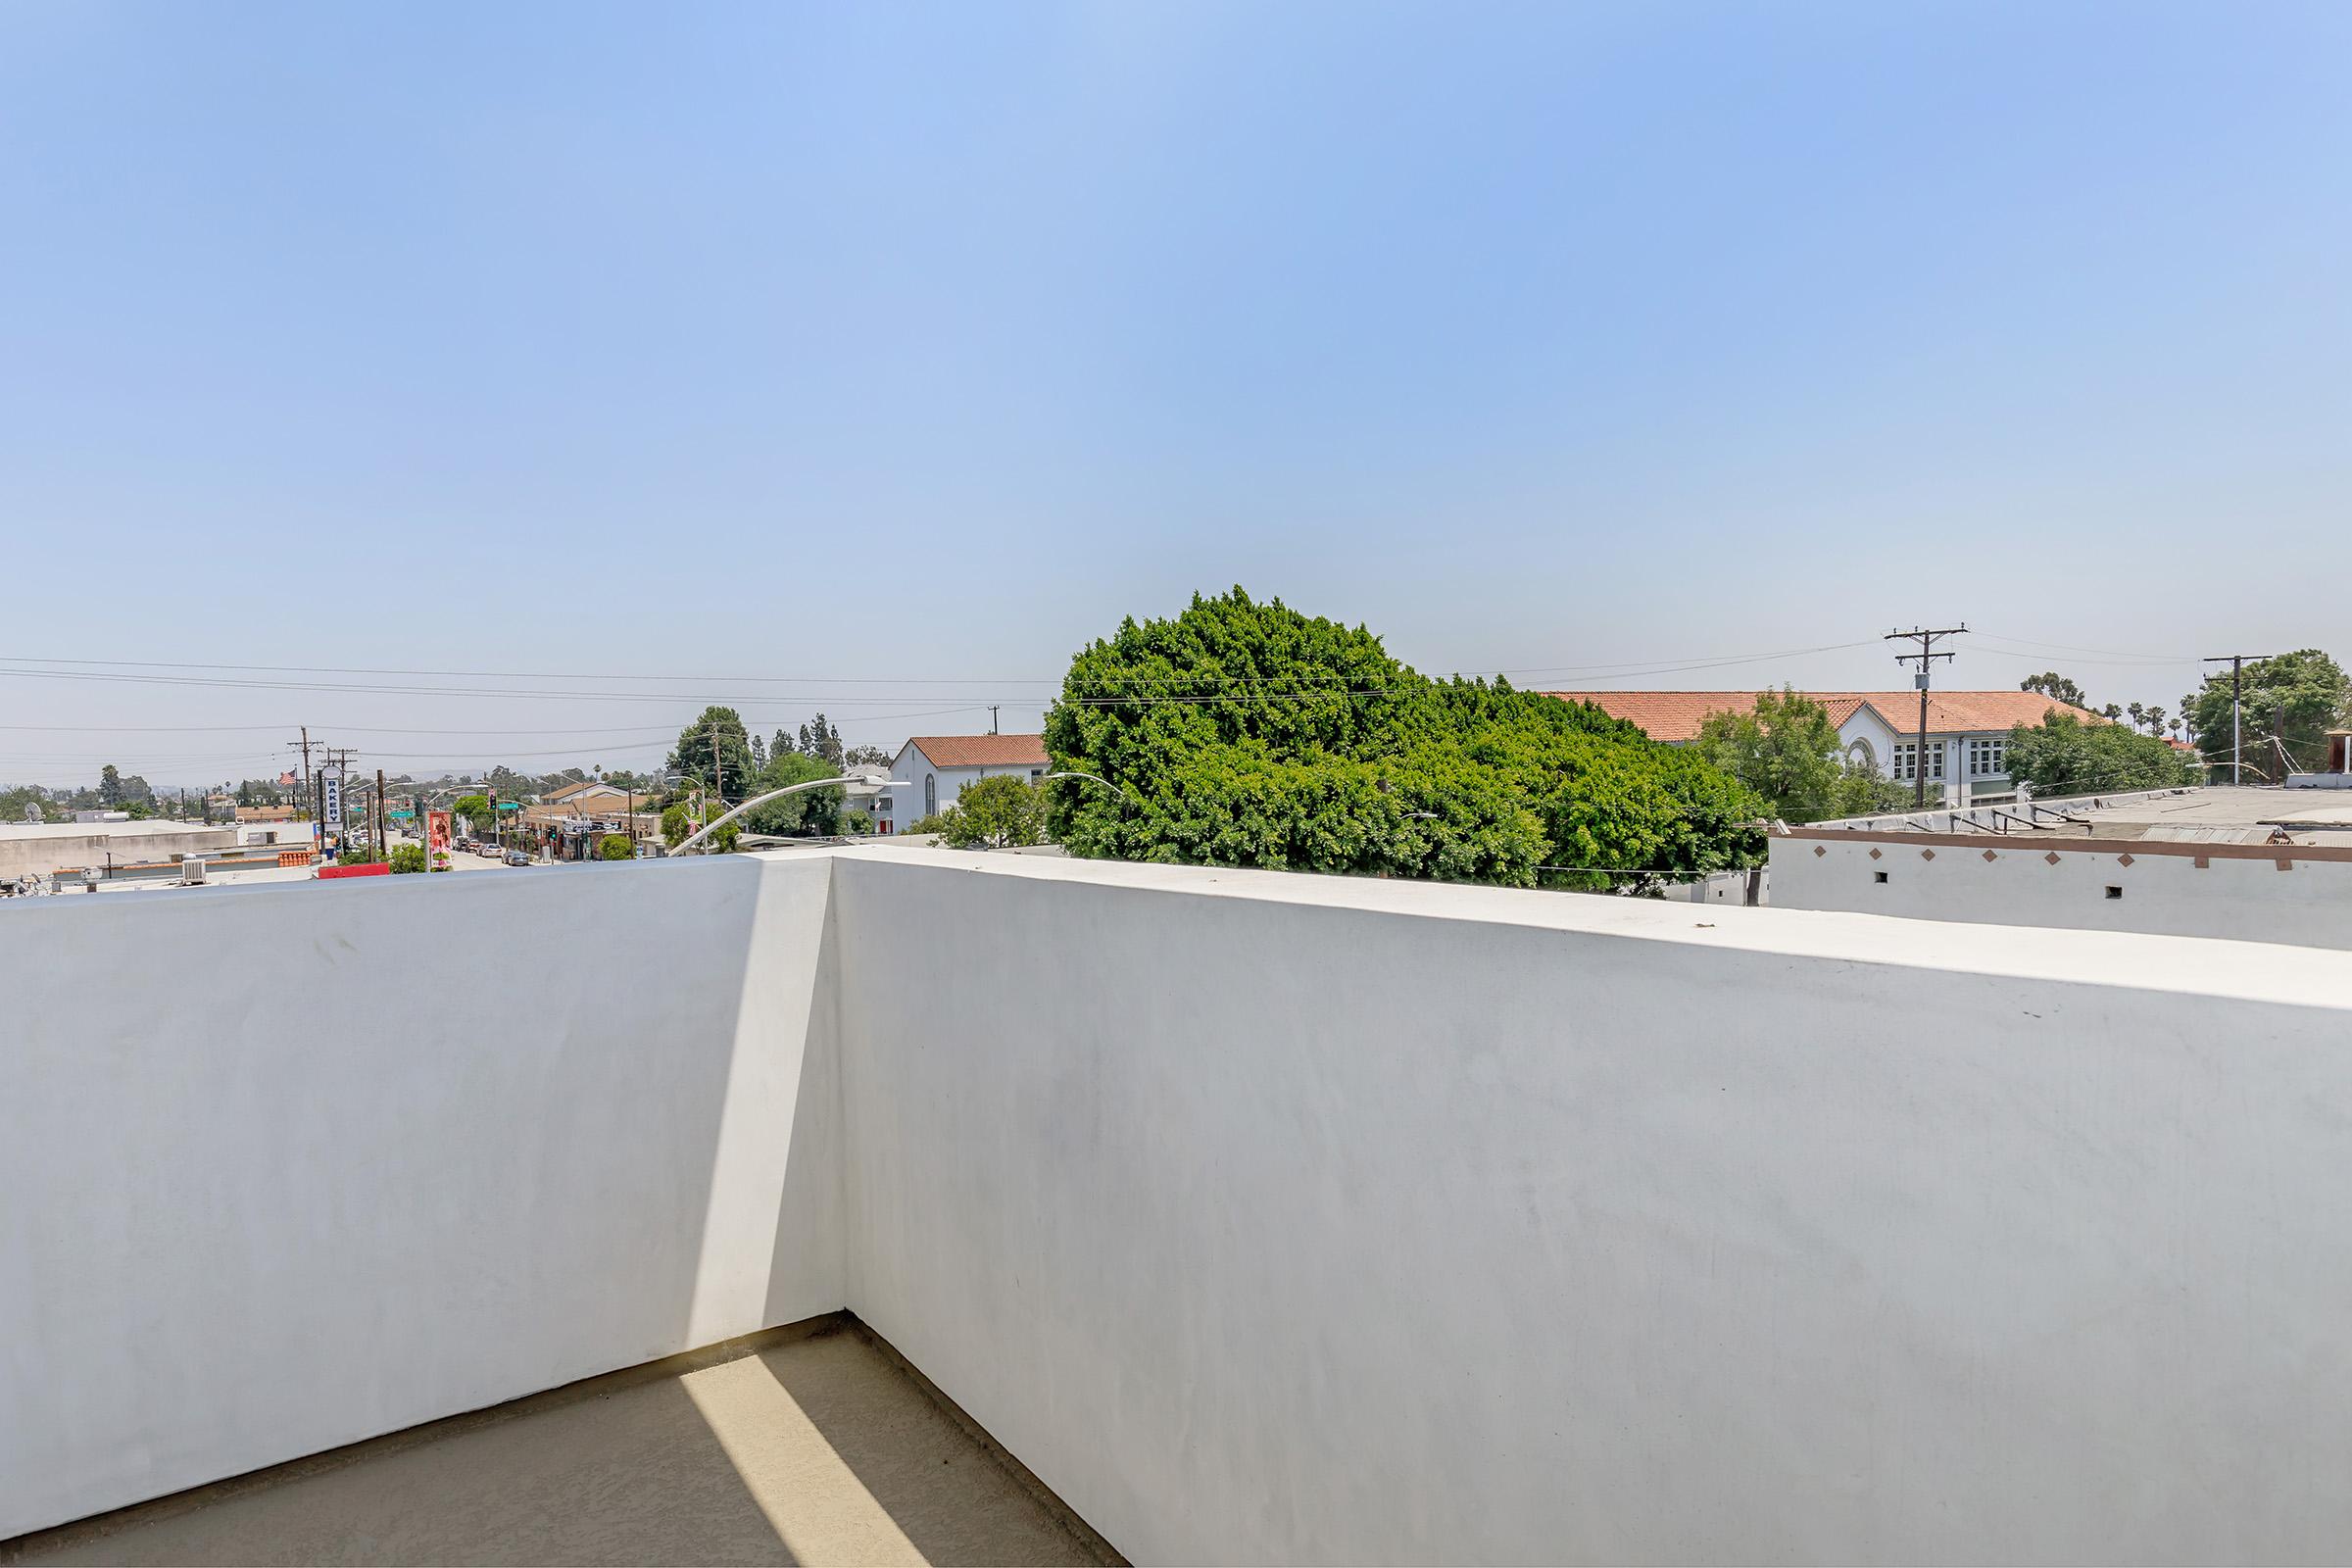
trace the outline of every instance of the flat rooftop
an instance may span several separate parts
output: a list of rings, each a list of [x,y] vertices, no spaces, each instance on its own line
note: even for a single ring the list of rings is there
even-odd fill
[[[775,1564],[1091,1564],[1120,1561],[1028,1474],[913,1376],[859,1324],[839,1320],[776,1331],[576,1384],[0,1544],[0,1564],[615,1563]]]
[[[2298,845],[2352,845],[2352,790],[2237,786],[2201,786],[2175,790],[2035,800],[2032,804],[1886,813],[1877,816],[1809,824],[1806,830],[1835,829],[1857,831],[1968,831],[1973,826],[1994,831],[2019,829],[2030,816],[2034,830],[2052,839],[2082,838],[2167,842],[2270,843],[2281,827]]]
[[[99,836],[135,838],[227,830],[234,824],[190,822],[159,818],[133,820],[75,822],[0,822],[0,841],[83,838]]]

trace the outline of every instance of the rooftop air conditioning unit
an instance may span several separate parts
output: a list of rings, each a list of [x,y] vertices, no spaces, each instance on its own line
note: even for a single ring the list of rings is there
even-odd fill
[[[181,884],[189,886],[204,885],[207,879],[206,860],[200,855],[188,855],[181,859]]]

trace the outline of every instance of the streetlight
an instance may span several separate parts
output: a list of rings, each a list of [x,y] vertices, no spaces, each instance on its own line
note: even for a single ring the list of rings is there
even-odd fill
[[[829,787],[841,787],[848,793],[870,795],[891,788],[911,788],[910,783],[866,775],[812,779],[766,792],[744,802],[709,823],[683,841],[670,854],[674,856],[702,852],[696,848],[716,829],[754,808],[781,797],[807,790]]]
[[[1040,781],[1048,781],[1069,778],[1085,779],[1116,791],[1117,787],[1099,775],[1079,770],[1061,770],[1043,774]]]

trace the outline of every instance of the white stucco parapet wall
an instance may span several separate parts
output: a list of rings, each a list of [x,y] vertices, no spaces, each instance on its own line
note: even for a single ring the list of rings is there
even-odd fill
[[[1856,833],[1834,828],[1799,828],[1770,841],[1771,897],[1781,908],[1880,913],[1903,918],[2143,932],[2352,950],[2352,846],[2268,845],[1891,832]]]
[[[2352,1210],[2333,1202],[2352,1090],[2352,955],[2263,945],[891,849],[0,906],[0,988],[14,1003],[0,1065],[0,1536],[831,1308],[857,1310],[1134,1561],[2283,1558],[2339,1557],[2351,1540]],[[264,976],[210,955],[259,948],[280,955]]]

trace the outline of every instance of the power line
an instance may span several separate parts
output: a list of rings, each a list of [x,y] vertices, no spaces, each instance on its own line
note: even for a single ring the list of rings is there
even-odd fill
[[[84,665],[88,670],[144,669],[311,675],[330,674],[420,678],[549,680],[564,679],[659,682],[741,682],[749,684],[1054,686],[1062,684],[1066,676],[991,677],[946,676],[857,677],[824,675],[700,674],[623,672],[481,670],[376,666],[289,665],[175,661],[100,660],[54,656],[0,656],[0,664]],[[1532,666],[1460,673],[1503,676],[1619,671],[1641,674],[1731,665],[1868,646],[1867,640],[1733,656],[1636,661],[1562,666]],[[1121,677],[1128,681],[1214,684],[1219,678],[1173,675]],[[76,670],[0,672],[73,675]],[[1250,677],[1223,677],[1238,684]],[[647,693],[657,699],[670,694]]]
[[[2106,656],[2130,661],[2156,663],[2198,663],[2195,656],[2139,653],[2038,641],[2032,639],[2007,636],[1996,632],[1979,631],[1971,634],[1982,638],[2067,653],[2082,653]]]

